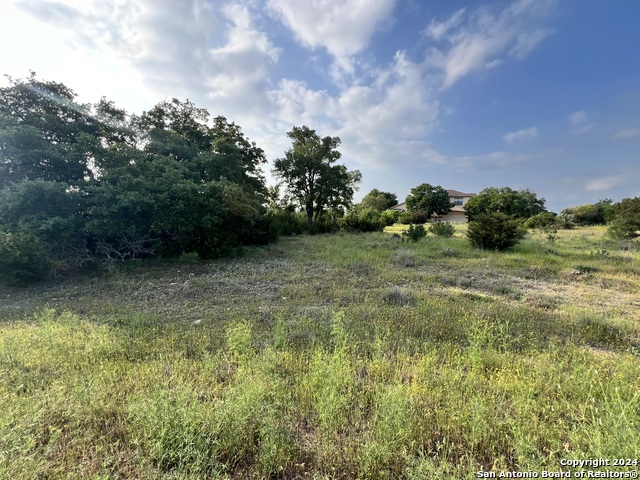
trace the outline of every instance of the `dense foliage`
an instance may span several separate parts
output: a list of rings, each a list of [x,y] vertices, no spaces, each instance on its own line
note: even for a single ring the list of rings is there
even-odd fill
[[[448,238],[453,236],[455,232],[455,227],[452,223],[448,222],[434,222],[429,224],[428,231],[436,236]]]
[[[544,198],[538,198],[535,192],[528,189],[516,191],[508,187],[496,188],[492,186],[483,190],[477,195],[471,197],[465,205],[466,214],[470,221],[480,214],[500,212],[516,218],[525,219],[546,211]]]
[[[586,204],[567,208],[561,211],[561,215],[567,218],[573,223],[579,225],[602,225],[606,224],[610,216],[609,212],[612,210],[613,202],[611,199],[606,199],[598,201],[594,204]]]
[[[608,214],[611,219],[608,231],[609,235],[617,239],[629,240],[639,236],[640,226],[640,197],[626,198],[612,206]]]
[[[351,205],[356,186],[361,181],[361,173],[356,170],[351,172],[343,165],[334,165],[341,155],[337,148],[341,142],[339,137],[319,137],[315,131],[306,126],[294,128],[287,134],[292,141],[292,148],[285,152],[285,157],[275,160],[273,173],[286,184],[287,192],[297,203],[306,214],[309,227],[320,219],[321,215],[326,212],[341,216]]]
[[[374,188],[362,199],[361,206],[371,208],[381,211],[387,210],[399,204],[398,202],[396,194],[389,192],[382,192]]]
[[[427,233],[426,229],[425,229],[424,225],[420,224],[416,225],[410,224],[409,229],[402,234],[406,235],[412,241],[416,242],[425,237],[426,237]]]
[[[426,215],[428,220],[433,213],[439,216],[444,215],[451,211],[452,205],[450,201],[448,192],[442,186],[433,186],[427,183],[424,183],[411,189],[411,193],[406,199],[406,203],[409,213],[420,212]]]
[[[265,207],[267,190],[261,167],[266,161],[263,151],[245,137],[239,126],[219,116],[210,121],[208,112],[187,101],[164,101],[139,116],[131,115],[104,99],[93,105],[75,103],[75,92],[62,84],[38,80],[33,74],[25,80],[10,79],[10,86],[0,89],[0,232],[2,236],[0,267],[2,275],[15,281],[27,281],[79,267],[96,258],[112,259],[148,256],[159,252],[169,256],[193,251],[204,257],[219,256],[240,245],[265,243],[276,238],[279,232]]]
[[[473,245],[479,248],[494,250],[505,250],[515,245],[522,239],[524,235],[520,227],[520,222],[516,219],[501,212],[496,212],[492,213],[483,213],[476,216],[468,225],[467,236]]]
[[[557,214],[550,212],[542,212],[527,219],[524,224],[525,227],[531,229],[543,229],[555,225],[557,221]]]

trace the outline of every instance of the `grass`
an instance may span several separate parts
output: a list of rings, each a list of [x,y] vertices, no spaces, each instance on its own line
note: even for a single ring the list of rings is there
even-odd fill
[[[285,238],[279,244],[248,251],[243,257],[208,263],[185,257],[184,262],[157,261],[125,264],[107,275],[85,274],[24,289],[0,288],[0,478],[163,478],[167,479],[232,478],[476,478],[476,470],[563,470],[560,459],[635,457],[640,449],[640,275],[638,246],[628,248],[606,239],[600,227],[559,232],[555,243],[535,232],[509,253],[476,250],[457,232],[453,238],[428,237],[416,243],[393,237],[390,233]]]

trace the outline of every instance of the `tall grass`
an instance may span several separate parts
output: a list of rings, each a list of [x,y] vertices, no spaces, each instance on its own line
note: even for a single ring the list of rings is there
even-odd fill
[[[104,279],[80,294],[47,309],[79,284],[43,285],[39,291],[7,290],[25,313],[0,323],[0,478],[475,478],[478,470],[562,470],[560,458],[634,458],[640,450],[640,368],[638,357],[639,323],[634,289],[640,281],[637,253],[612,249],[608,255],[584,253],[600,239],[597,233],[580,249],[581,236],[560,237],[548,254],[544,238],[531,237],[509,254],[475,251],[461,238],[430,238],[412,245],[382,234],[300,237],[235,260],[211,264],[155,265]],[[397,251],[419,261],[409,266],[396,262]],[[575,264],[594,266],[595,272],[575,274]],[[616,256],[629,255],[622,271]]]

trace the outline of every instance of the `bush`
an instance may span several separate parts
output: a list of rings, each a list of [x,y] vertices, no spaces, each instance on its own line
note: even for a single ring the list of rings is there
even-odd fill
[[[342,228],[348,231],[354,231],[367,232],[382,231],[387,224],[380,211],[370,208],[356,208],[348,213],[345,217],[341,219],[340,224]]]
[[[500,212],[487,213],[476,216],[475,220],[469,223],[467,236],[473,245],[479,248],[487,249],[504,250],[517,244],[523,238],[524,234],[520,227],[520,222],[512,217]]]
[[[550,227],[556,223],[556,214],[549,212],[542,212],[527,219],[524,224],[524,227],[530,229],[542,229]]]
[[[630,240],[640,236],[636,231],[640,229],[638,224],[634,222],[626,221],[619,219],[615,219],[617,220],[612,221],[606,233],[611,237],[618,240]]]
[[[401,212],[396,210],[387,210],[382,212],[382,218],[384,219],[386,226],[390,226],[399,221],[399,218],[401,214]]]
[[[8,285],[16,285],[21,286],[41,280],[47,277],[51,272],[53,268],[53,262],[44,244],[36,237],[32,235],[5,233],[0,233],[0,281]]]
[[[402,212],[398,219],[399,222],[406,225],[415,224],[422,224],[426,223],[429,219],[429,215],[423,212],[419,211],[413,212]]]
[[[408,236],[408,238],[415,242],[425,237],[426,237],[427,233],[425,228],[423,224],[416,225],[410,224],[408,231],[403,232],[404,235]]]
[[[431,233],[437,236],[444,237],[452,237],[455,232],[455,226],[449,222],[434,222],[429,225],[428,230]]]

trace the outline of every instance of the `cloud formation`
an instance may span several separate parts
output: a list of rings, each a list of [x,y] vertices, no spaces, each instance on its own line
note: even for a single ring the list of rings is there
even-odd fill
[[[591,192],[608,191],[612,190],[625,184],[625,177],[622,175],[612,176],[604,177],[592,180],[586,183],[586,190]]]
[[[620,130],[614,134],[614,138],[619,139],[627,139],[636,137],[640,137],[640,128],[632,128],[630,129]]]
[[[528,140],[532,140],[538,136],[538,130],[536,127],[532,127],[528,129],[524,129],[514,132],[508,133],[502,137],[505,142],[509,144],[512,144],[519,141]]]
[[[285,134],[293,125],[308,124],[322,135],[340,135],[344,157],[360,166],[379,167],[404,162],[419,165],[442,165],[448,158],[436,150],[429,139],[441,117],[440,92],[473,71],[497,67],[509,59],[521,60],[552,31],[542,25],[553,6],[553,0],[517,0],[500,10],[484,7],[460,9],[443,20],[432,20],[423,33],[433,44],[417,59],[400,50],[390,59],[380,59],[364,68],[355,68],[370,45],[374,34],[392,23],[396,0],[312,0],[308,2],[293,0],[269,0],[267,6],[251,0],[229,0],[219,5],[207,0],[85,0],[18,0],[17,5],[35,18],[66,32],[76,47],[115,55],[139,72],[154,95],[188,98],[206,107],[215,115],[222,114],[241,124],[248,135],[266,150],[270,158],[280,155],[289,146]],[[340,74],[327,89],[313,89],[299,72],[291,71],[274,76],[285,53],[268,27],[275,20],[291,31],[300,44],[310,49],[325,49],[334,59],[334,65]],[[535,137],[537,130],[530,129],[505,135],[508,143]],[[500,153],[486,164],[508,164],[508,154]]]
[[[569,115],[569,121],[573,127],[576,134],[583,134],[593,129],[597,125],[594,123],[588,123],[588,114],[583,110],[579,110]]]
[[[444,72],[443,88],[449,88],[461,78],[471,72],[493,67],[497,65],[505,58],[523,59],[545,38],[555,31],[541,25],[555,4],[554,0],[518,0],[501,11],[493,11],[485,6],[468,13],[465,9],[457,11],[445,20],[439,22],[432,20],[425,30],[428,37],[445,45],[432,49],[428,62]]]
[[[353,74],[353,67],[351,57],[360,52],[367,46],[373,34],[380,25],[388,22],[392,14],[396,0],[310,0],[302,2],[298,0],[269,0],[268,5],[271,11],[282,23],[288,27],[302,44],[313,49],[323,47],[334,57],[338,68]]]

